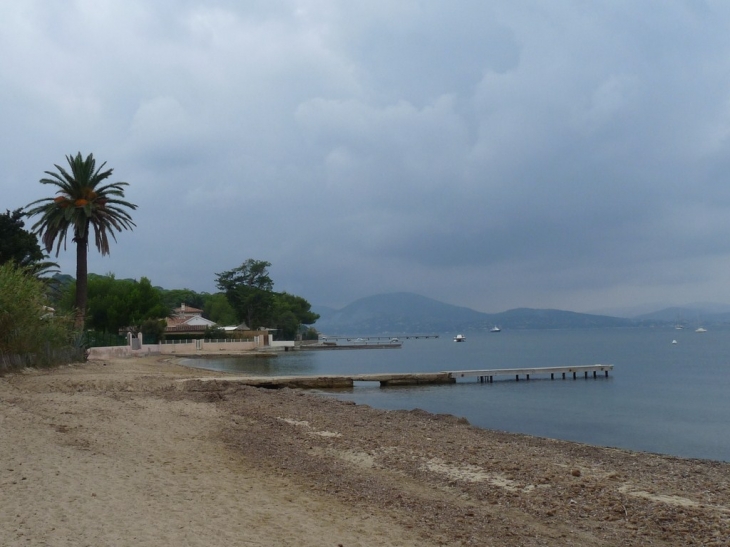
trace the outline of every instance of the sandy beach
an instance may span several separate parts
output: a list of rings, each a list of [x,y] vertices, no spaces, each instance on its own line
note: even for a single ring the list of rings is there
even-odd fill
[[[458,418],[415,411],[383,411],[300,391],[180,382],[186,378],[214,376],[209,372],[182,367],[162,357],[92,362],[41,371],[29,370],[0,378],[0,546],[393,546],[480,545],[509,546],[730,545],[730,464],[638,453],[478,429]]]

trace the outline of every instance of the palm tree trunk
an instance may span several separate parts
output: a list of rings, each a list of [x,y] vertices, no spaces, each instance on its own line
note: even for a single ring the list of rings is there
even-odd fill
[[[85,236],[78,238],[73,238],[76,242],[76,253],[77,257],[76,280],[75,311],[74,326],[75,330],[79,331],[83,330],[85,320],[87,301],[88,273],[87,265],[88,247],[88,231]]]

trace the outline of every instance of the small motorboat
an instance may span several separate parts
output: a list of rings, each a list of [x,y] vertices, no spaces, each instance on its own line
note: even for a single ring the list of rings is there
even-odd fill
[[[461,334],[459,334],[454,337],[454,342],[463,342],[467,339]]]
[[[496,325],[492,328],[491,328],[489,332],[494,333],[502,332],[501,331],[501,329],[497,326]]]

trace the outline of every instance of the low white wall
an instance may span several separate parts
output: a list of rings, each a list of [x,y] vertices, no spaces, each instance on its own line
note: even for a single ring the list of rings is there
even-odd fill
[[[99,360],[117,358],[126,358],[140,356],[160,354],[159,345],[155,344],[148,344],[146,345],[142,345],[142,348],[138,350],[133,350],[131,346],[91,347],[88,351],[88,359]]]
[[[251,351],[264,346],[263,337],[256,336],[254,340],[238,341],[214,341],[192,340],[179,343],[159,344],[142,344],[140,349],[134,351],[131,344],[126,346],[95,347],[88,349],[88,359],[99,360],[117,358],[126,358],[150,355],[176,355],[210,352],[228,352]],[[294,342],[271,342],[269,347],[275,348],[279,347],[283,348],[294,347]]]
[[[230,342],[205,342],[201,341],[200,347],[194,343],[190,344],[160,344],[160,353],[165,354],[188,353],[199,353],[213,351],[250,351],[257,348],[256,342],[252,341]]]

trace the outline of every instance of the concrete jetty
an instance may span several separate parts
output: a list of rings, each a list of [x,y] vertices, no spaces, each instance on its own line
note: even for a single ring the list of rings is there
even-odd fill
[[[185,386],[185,391],[215,391],[238,385],[243,385],[273,389],[286,388],[330,389],[347,388],[352,388],[355,382],[379,382],[381,386],[433,384],[455,383],[456,379],[451,377],[445,371],[436,373],[411,373],[340,375],[298,376],[233,376],[187,379],[180,380]]]
[[[285,388],[334,389],[353,388],[355,382],[379,382],[381,387],[432,384],[453,384],[460,378],[476,378],[481,382],[493,382],[494,378],[501,376],[514,377],[518,382],[521,376],[528,380],[532,376],[549,374],[551,379],[555,379],[556,374],[562,375],[562,379],[566,379],[566,375],[571,375],[574,380],[580,375],[587,379],[590,375],[597,379],[599,372],[607,378],[609,371],[613,370],[613,365],[586,365],[582,366],[503,369],[479,370],[446,371],[431,373],[397,373],[341,375],[299,376],[228,376],[179,380],[186,391],[217,391],[241,385],[274,389]]]

